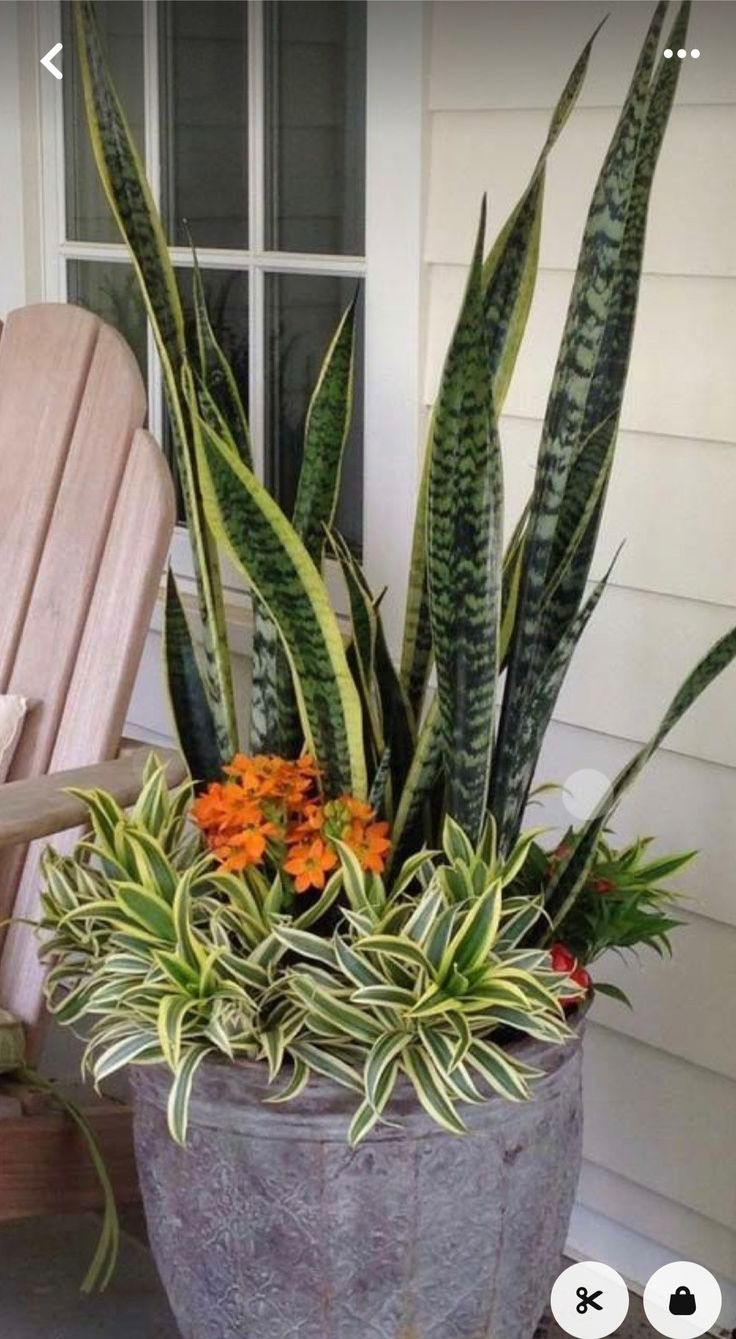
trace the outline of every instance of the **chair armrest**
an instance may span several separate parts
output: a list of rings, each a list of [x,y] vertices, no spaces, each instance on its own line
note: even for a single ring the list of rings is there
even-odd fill
[[[67,788],[101,789],[110,793],[123,808],[133,805],[140,792],[145,763],[152,751],[166,764],[168,785],[175,786],[187,776],[185,762],[175,750],[140,747],[109,761],[0,785],[0,848],[27,842],[85,824],[87,813],[85,806],[78,798],[67,793]]]

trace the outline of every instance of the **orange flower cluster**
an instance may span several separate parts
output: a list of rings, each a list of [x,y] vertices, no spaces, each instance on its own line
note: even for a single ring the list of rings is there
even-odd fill
[[[328,874],[339,864],[334,842],[339,839],[354,851],[363,869],[382,872],[390,845],[387,822],[376,822],[373,808],[349,795],[323,803],[317,790],[318,773],[315,760],[306,754],[294,762],[273,755],[248,757],[238,754],[225,770],[228,780],[211,784],[192,804],[192,816],[204,833],[207,843],[225,870],[240,871],[269,861],[292,877],[296,893],[323,888]]]

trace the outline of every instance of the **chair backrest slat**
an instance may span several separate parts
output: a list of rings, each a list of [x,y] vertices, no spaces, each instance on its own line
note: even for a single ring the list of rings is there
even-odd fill
[[[108,758],[117,747],[174,523],[174,499],[169,473],[157,444],[147,432],[138,431],[134,439],[89,610],[50,765],[53,772]],[[43,999],[42,976],[33,929],[19,921],[9,932],[0,962],[0,1001],[31,1027],[38,1021]],[[46,841],[34,842],[28,849],[15,903],[18,917],[34,917],[38,906],[39,860]],[[62,833],[52,842],[58,851],[68,852],[78,838],[79,832]]]
[[[100,326],[90,313],[71,307],[66,322],[58,319],[59,308],[51,305],[21,309],[9,315],[0,340],[0,463],[2,482],[0,489],[0,589],[3,593],[4,608],[0,628],[0,690],[5,692],[35,577]]]
[[[104,326],[99,331],[84,390],[48,524],[21,635],[8,682],[8,691],[20,693],[39,703],[26,723],[7,778],[12,781],[46,771],[65,703],[65,698],[133,434],[143,421],[146,406],[140,374],[130,351],[113,329]]]
[[[93,315],[76,307],[47,305],[11,313],[0,339],[0,583],[10,597],[0,624],[0,690],[21,692],[37,703],[26,722],[10,775],[13,780],[114,757],[175,520],[173,491],[166,464],[151,435],[139,430],[145,416],[145,392],[133,355],[118,335]],[[42,984],[31,934],[17,925],[0,944],[0,1001],[33,1024],[41,1010]],[[39,849],[0,851],[0,920],[15,906],[16,914],[32,915],[37,904]]]

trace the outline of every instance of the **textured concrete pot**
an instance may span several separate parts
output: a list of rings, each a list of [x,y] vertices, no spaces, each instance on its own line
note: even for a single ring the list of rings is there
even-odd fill
[[[403,1122],[401,1130],[381,1128],[354,1152],[346,1144],[346,1128],[356,1099],[326,1081],[312,1081],[299,1099],[283,1107],[262,1105],[268,1090],[263,1066],[205,1062],[195,1080],[187,1148],[175,1146],[166,1131],[165,1108],[170,1076],[164,1069],[144,1067],[133,1070],[136,1150],[152,1248],[183,1339],[415,1339],[532,1339],[559,1267],[580,1168],[582,1123],[580,1083],[581,1045],[579,1036],[561,1048],[523,1042],[515,1050],[546,1071],[529,1103],[513,1105],[495,1098],[482,1107],[462,1108],[470,1133],[462,1139],[442,1133],[418,1108],[409,1086],[398,1091],[390,1112]]]

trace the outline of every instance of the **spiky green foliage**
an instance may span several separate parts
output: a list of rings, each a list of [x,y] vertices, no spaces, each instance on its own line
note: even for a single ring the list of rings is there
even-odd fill
[[[568,912],[557,920],[551,937],[564,945],[583,967],[593,963],[609,949],[624,950],[648,946],[660,955],[671,953],[670,932],[682,923],[678,915],[681,896],[665,885],[694,858],[696,852],[650,855],[652,837],[641,837],[621,848],[615,847],[606,833],[599,838],[578,895]],[[545,899],[559,869],[571,859],[582,835],[569,828],[555,850],[547,851],[534,840],[515,884],[516,895]],[[621,994],[595,980],[596,992]]]
[[[189,1099],[197,1068],[207,1054],[262,1059],[275,1081],[286,1067],[289,1081],[279,1100],[295,1096],[314,1073],[326,1075],[356,1092],[356,1112],[349,1136],[356,1143],[380,1120],[402,1075],[412,1083],[421,1104],[445,1130],[463,1130],[458,1106],[496,1094],[516,1102],[530,1097],[532,1072],[501,1044],[509,1029],[554,1043],[570,1035],[559,1001],[570,981],[551,970],[548,952],[520,947],[528,926],[542,915],[542,899],[504,896],[504,890],[517,877],[536,834],[527,834],[508,862],[499,856],[488,824],[477,848],[450,818],[445,823],[443,852],[416,854],[398,871],[390,890],[378,875],[365,873],[348,847],[341,847],[341,864],[318,899],[304,910],[280,876],[270,885],[252,867],[242,875],[223,873],[186,827],[190,786],[168,793],[163,769],[151,759],[138,805],[126,816],[110,796],[96,790],[85,794],[92,834],[69,857],[45,852],[42,903],[43,955],[50,962],[46,994],[51,1011],[62,1025],[89,1024],[84,1064],[97,1083],[127,1064],[164,1063],[173,1072],[168,1124],[175,1139],[185,1140]]]
[[[195,274],[196,348],[186,348],[178,296],[161,229],[120,106],[105,67],[87,0],[77,0],[77,31],[93,145],[107,195],[132,254],[157,339],[175,428],[199,584],[205,658],[203,670],[181,600],[170,582],[166,616],[168,675],[180,739],[195,777],[208,775],[233,741],[232,691],[214,541],[225,543],[251,585],[255,600],[251,742],[294,755],[305,741],[317,757],[325,793],[369,794],[393,826],[392,874],[421,844],[436,845],[448,815],[477,839],[490,806],[502,852],[514,850],[549,721],[575,649],[605,590],[608,575],[589,590],[590,570],[613,463],[633,335],[651,187],[677,85],[680,62],[662,59],[667,3],[657,4],[591,201],[549,399],[532,493],[504,552],[501,463],[497,424],[525,328],[536,278],[547,162],[579,96],[595,35],[586,44],[559,99],[525,190],[488,252],[481,223],[458,322],[440,380],[418,499],[400,671],[395,670],[383,632],[379,603],[353,554],[333,528],[342,457],[351,419],[355,310],[351,304],[330,344],[307,417],[302,471],[293,518],[287,518],[253,475],[244,410],[206,313],[201,282]],[[723,639],[688,677],[654,738],[621,773],[604,805],[583,828],[569,861],[561,863],[547,889],[550,929],[529,928],[529,938],[555,934],[576,904],[613,808],[676,720],[736,654],[736,631]],[[345,577],[351,618],[346,647],[329,603],[323,569],[326,544]],[[685,43],[689,5],[677,7],[666,41],[675,49]],[[436,666],[437,693],[428,691],[431,666]]]

